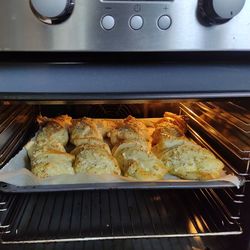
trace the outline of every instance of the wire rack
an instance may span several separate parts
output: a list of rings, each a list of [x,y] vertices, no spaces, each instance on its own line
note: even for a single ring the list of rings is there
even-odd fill
[[[33,130],[35,130],[31,128],[36,126],[34,125],[35,117],[35,111],[32,106],[24,105],[2,105],[0,108],[0,168],[5,165],[7,161],[11,158],[14,153],[18,151],[18,150],[31,135]]]
[[[226,210],[224,204],[218,196],[215,200],[215,195],[211,190],[147,190],[94,191],[41,194],[21,195],[8,195],[8,207],[1,224],[7,228],[2,235],[2,242],[7,244],[32,243],[44,243],[78,241],[113,240],[155,238],[228,235],[238,235],[242,233],[241,227],[232,217],[230,211]]]
[[[116,240],[97,241],[79,242],[58,243],[38,244],[12,245],[2,245],[0,250],[66,250],[228,250],[241,249],[239,245],[236,246],[234,242],[232,237],[214,238],[209,237],[207,238],[193,237],[195,238],[179,238],[157,239],[138,239]]]

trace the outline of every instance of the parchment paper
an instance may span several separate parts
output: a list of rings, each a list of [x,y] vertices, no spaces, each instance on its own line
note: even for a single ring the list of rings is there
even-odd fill
[[[88,175],[83,173],[72,175],[63,175],[41,179],[32,174],[30,170],[30,165],[29,160],[25,146],[21,151],[4,166],[0,171],[0,182],[4,182],[10,184],[23,187],[24,186],[48,185],[67,184],[95,183],[126,182],[133,181],[131,182],[139,181],[134,179],[120,176],[108,175]],[[238,177],[233,175],[226,175],[216,181],[227,181],[232,183],[239,188],[240,186],[240,181]],[[171,175],[166,175],[164,180],[158,181],[153,181],[156,182],[193,182],[188,180],[183,180]]]

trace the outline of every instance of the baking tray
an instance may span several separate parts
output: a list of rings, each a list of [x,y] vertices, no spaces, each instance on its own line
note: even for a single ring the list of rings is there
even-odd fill
[[[51,185],[29,186],[18,186],[2,182],[0,182],[0,191],[6,193],[29,193],[52,192],[76,191],[91,190],[107,190],[138,189],[183,189],[181,188],[190,189],[215,188],[225,188],[236,187],[236,185],[228,181],[224,181],[202,181],[176,182],[172,181],[166,182],[140,182],[108,183],[97,183],[77,184]],[[238,180],[240,181],[240,186],[244,185],[245,181],[242,177]]]
[[[218,188],[235,187],[239,188],[244,185],[245,181],[244,177],[240,177],[234,174],[233,169],[228,162],[224,159],[209,145],[190,127],[188,129],[188,137],[192,139],[202,146],[207,148],[211,151],[224,163],[225,167],[226,176],[220,179],[216,180],[202,181],[182,180],[174,176],[168,175],[167,179],[163,181],[145,182],[131,180],[127,181],[121,180],[115,180],[111,178],[111,182],[106,180],[102,182],[101,180],[84,183],[79,183],[79,180],[73,184],[72,183],[62,184],[63,183],[52,184],[49,182],[46,184],[22,185],[14,184],[10,181],[1,181],[1,169],[0,172],[0,191],[8,193],[24,193],[47,192],[72,191],[89,190],[101,190],[124,189],[175,189],[188,188],[192,189],[209,188]],[[27,161],[27,153],[24,148],[11,160],[16,159],[22,161]],[[142,119],[147,122],[154,121],[157,119]],[[27,176],[22,176],[19,178],[27,178]],[[22,155],[26,154],[26,160]],[[67,180],[69,176],[65,176],[65,180]],[[24,171],[29,172],[28,170],[23,168]],[[18,172],[20,170],[17,168]],[[16,175],[14,172],[12,174]],[[11,176],[9,179],[11,180]]]

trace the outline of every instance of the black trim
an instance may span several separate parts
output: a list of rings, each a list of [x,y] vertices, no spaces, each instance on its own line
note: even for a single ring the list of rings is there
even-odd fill
[[[220,64],[220,62],[225,63],[250,62],[250,51],[202,51],[197,52],[193,51],[185,52],[37,52],[33,51],[29,52],[17,51],[7,51],[5,52],[0,52],[0,63],[31,62],[74,62],[100,62],[111,63],[115,62],[132,63],[138,62],[142,63],[163,62],[167,63],[168,62],[172,63],[174,62],[178,63],[183,62],[191,62],[206,63],[206,64],[215,62]]]
[[[46,104],[50,104],[50,101],[57,103],[68,104],[72,104],[91,103],[95,102],[98,103],[104,103],[108,100],[108,103],[121,103],[121,101],[125,101],[129,103],[142,103],[169,100],[175,100],[182,101],[180,100],[206,101],[233,100],[239,101],[239,99],[244,100],[250,98],[250,92],[193,92],[185,93],[181,92],[171,93],[87,93],[89,94],[81,93],[17,93],[0,93],[0,97],[1,101],[26,101],[30,102]]]

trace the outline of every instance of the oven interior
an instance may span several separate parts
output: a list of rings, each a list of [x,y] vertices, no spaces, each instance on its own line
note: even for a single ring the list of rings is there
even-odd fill
[[[70,192],[31,193],[16,194],[0,193],[0,225],[1,249],[44,249],[45,244],[52,249],[183,249],[235,249],[235,244],[242,249],[247,249],[249,234],[247,225],[250,221],[247,211],[250,191],[248,182],[250,171],[250,99],[236,99],[204,100],[118,101],[44,101],[40,102],[32,101],[2,101],[0,107],[0,164],[1,168],[32,138],[37,130],[36,116],[40,114],[53,117],[64,113],[76,118],[85,116],[95,118],[124,118],[129,115],[139,118],[161,117],[165,111],[185,115],[187,120],[189,129],[188,136],[203,144],[211,150],[230,167],[233,173],[242,178],[242,187],[216,188],[207,188],[201,187],[186,189],[149,189],[94,190]]]

